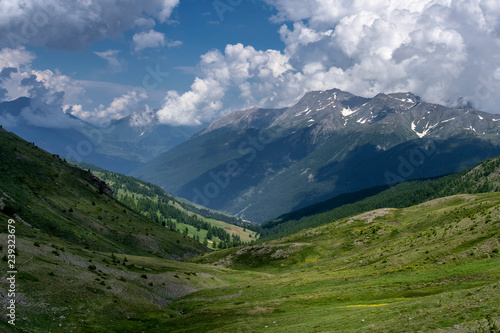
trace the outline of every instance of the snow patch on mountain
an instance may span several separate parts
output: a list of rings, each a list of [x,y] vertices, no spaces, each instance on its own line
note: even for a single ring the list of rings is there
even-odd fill
[[[416,133],[419,138],[423,138],[424,137],[433,129],[437,127],[440,123],[438,123],[434,125],[429,126],[429,122],[427,122],[423,132],[419,132],[416,130],[416,126],[414,120],[411,125],[411,129]]]
[[[452,121],[456,119],[456,117],[446,120],[440,122],[442,123],[446,123]]]
[[[408,99],[393,97],[395,99],[405,103],[416,103],[410,98],[406,98]]]
[[[297,117],[301,116],[305,114],[306,117],[311,111],[311,110],[308,106],[306,109],[302,111],[297,113],[295,116],[296,117]]]
[[[350,107],[345,108],[344,106],[344,108],[341,112],[341,113],[343,117],[347,117],[351,115],[357,111],[358,111],[358,109],[352,110],[351,111]]]
[[[470,126],[466,128],[462,128],[465,130],[469,130],[472,131],[477,132],[476,129],[471,126]]]
[[[336,101],[332,102],[331,102],[324,106],[321,106],[321,107],[317,109],[317,111],[321,111],[326,109],[328,107],[336,103],[334,102]]]

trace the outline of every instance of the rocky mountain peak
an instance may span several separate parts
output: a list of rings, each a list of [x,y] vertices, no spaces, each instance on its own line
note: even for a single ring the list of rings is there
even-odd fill
[[[242,130],[250,128],[263,129],[268,128],[273,121],[283,113],[287,109],[263,109],[256,107],[248,109],[234,112],[225,117],[220,119],[213,123],[197,135],[201,135],[223,128],[232,128]]]
[[[476,135],[498,135],[499,130],[497,120],[494,115],[471,109],[459,109],[425,102],[418,96],[410,92],[402,92],[386,94],[382,93],[378,94],[372,98],[365,98],[337,89],[332,89],[325,91],[313,91],[306,94],[294,105],[285,109],[274,110],[254,108],[235,112],[219,120],[199,134],[204,134],[219,128],[225,127],[242,130],[249,128],[265,129],[270,128],[278,128],[293,132],[299,129],[310,129],[315,137],[341,130],[346,131],[363,131],[365,127],[382,126],[382,128],[372,130],[382,132],[399,131],[409,138],[421,138],[427,136],[446,137],[457,131],[456,125],[463,132]]]
[[[131,127],[147,128],[152,127],[158,125],[159,121],[157,115],[157,110],[152,109],[148,107],[144,107],[146,108],[141,108],[133,111],[127,118],[126,116],[128,122]]]
[[[201,200],[211,208],[221,209],[253,221],[261,221],[293,208],[290,204],[300,198],[300,205],[310,204],[331,195],[350,192],[407,178],[431,177],[456,171],[470,164],[500,154],[500,116],[471,109],[458,109],[423,101],[416,95],[408,92],[380,94],[372,98],[365,98],[335,89],[322,92],[310,92],[289,108],[273,110],[256,108],[235,112],[219,120],[186,142],[165,153],[135,173],[149,181],[162,184],[166,190],[188,199]],[[407,170],[402,170],[401,159],[412,160],[418,152],[426,161],[417,161]],[[255,136],[255,129],[268,131],[272,140],[264,143]],[[388,170],[397,177],[386,178]],[[238,172],[228,172],[236,164]],[[190,168],[178,161],[189,161]],[[425,166],[416,165],[425,162]]]

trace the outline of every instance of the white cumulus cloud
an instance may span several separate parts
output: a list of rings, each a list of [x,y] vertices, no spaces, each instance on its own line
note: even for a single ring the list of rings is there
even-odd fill
[[[162,23],[167,22],[173,10],[178,4],[180,0],[150,0],[146,1],[118,0],[64,0],[6,0],[0,2],[0,47],[12,47],[29,44],[42,46],[51,48],[72,50],[85,48],[93,42],[99,40],[118,37],[125,31],[136,25],[151,26],[152,22],[139,19],[155,19]]]
[[[6,48],[0,50],[0,101],[11,101],[23,97],[30,97],[30,106],[22,110],[16,120],[9,115],[6,124],[12,125],[22,122],[40,127],[57,128],[64,128],[76,125],[76,121],[64,115],[64,105],[74,104],[85,99],[85,90],[78,82],[69,77],[64,75],[57,71],[32,69],[32,63],[36,56],[22,47],[14,49]]]
[[[105,60],[108,64],[108,68],[113,72],[120,72],[122,71],[124,66],[123,61],[118,58],[119,50],[106,50],[108,51],[98,52],[94,52],[97,56]]]
[[[176,47],[182,45],[182,41],[171,41],[166,38],[165,34],[159,32],[152,29],[147,32],[143,32],[137,33],[133,36],[133,43],[135,51],[139,52],[147,48],[153,48],[166,47],[164,46],[171,47]]]
[[[275,50],[259,51],[250,46],[246,47],[240,44],[226,46],[224,53],[214,50],[202,56],[199,68],[204,77],[197,77],[188,92],[181,94],[175,91],[169,91],[158,114],[160,122],[178,125],[196,125],[214,120],[228,112],[223,107],[223,101],[229,89],[233,88],[239,91],[239,95],[246,104],[256,104],[256,98],[270,98],[269,93],[278,83],[281,79],[283,74],[291,69],[287,56]]]
[[[84,99],[84,89],[78,82],[67,76],[62,74],[58,71],[32,69],[31,63],[36,58],[34,54],[28,51],[23,46],[15,49],[5,48],[0,51],[0,73],[8,72],[10,75],[4,75],[0,81],[0,87],[6,90],[7,92],[3,100],[14,100],[20,97],[37,98],[51,104],[54,100],[60,100],[65,103],[75,103]]]
[[[479,109],[499,113],[500,95],[492,93],[500,88],[500,77],[494,75],[499,67],[500,37],[499,31],[500,5],[499,1],[485,0],[470,1],[466,0],[360,0],[348,2],[339,0],[314,0],[306,1],[264,0],[278,9],[278,13],[273,19],[277,21],[296,21],[291,30],[284,25],[280,31],[287,46],[285,53],[289,55],[294,65],[305,76],[300,81],[306,86],[311,86],[311,80],[319,80],[315,85],[326,88],[339,87],[367,97],[379,92],[412,91],[432,102],[450,104],[461,97],[472,102]],[[320,61],[324,68],[312,76],[302,71],[312,63]]]
[[[148,98],[147,93],[137,90],[132,90],[121,96],[116,98],[112,101],[108,107],[102,105],[92,113],[86,112],[76,109],[74,115],[76,116],[85,117],[84,119],[94,123],[104,120],[113,120],[122,118],[130,113],[138,107],[138,103]]]
[[[224,52],[210,51],[202,57],[198,67],[200,72],[188,92],[169,91],[159,114],[160,122],[194,124],[213,120],[226,114],[234,102],[234,92],[239,91],[237,104],[241,108],[250,106],[281,107],[291,105],[307,91],[338,88],[367,97],[383,92],[412,91],[427,101],[451,105],[460,98],[471,102],[476,108],[495,113],[500,112],[500,2],[494,0],[354,0],[262,0],[278,9],[272,20],[284,23],[278,31],[285,46],[284,51],[272,50],[263,51],[239,44],[226,46]]]
[[[144,49],[149,48],[156,48],[165,46],[165,34],[161,33],[154,30],[149,30],[151,31],[138,33],[133,36],[133,42],[135,51],[138,52]]]

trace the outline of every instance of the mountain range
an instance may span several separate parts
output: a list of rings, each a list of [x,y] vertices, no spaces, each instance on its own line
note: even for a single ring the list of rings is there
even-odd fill
[[[213,209],[221,210],[251,221],[259,223],[282,214],[346,193],[382,185],[389,185],[411,179],[437,176],[456,172],[500,153],[500,116],[465,107],[460,109],[424,102],[416,95],[409,93],[379,94],[372,98],[363,98],[337,89],[307,93],[295,106],[279,109],[266,109],[256,108],[235,112],[215,122],[194,136],[133,171],[131,175],[159,185],[169,192]]]
[[[54,111],[40,105],[30,98],[23,97],[13,101],[0,103],[0,124],[8,130],[13,131],[27,141],[36,143],[40,147],[55,154],[81,162],[91,163],[115,172],[127,173],[147,162],[161,153],[177,145],[202,129],[202,127],[183,126],[173,126],[160,124],[155,111],[148,108],[138,109],[123,118],[111,121],[103,126],[94,125],[68,114],[58,113],[54,117]]]
[[[29,98],[20,98],[14,101],[0,103],[0,120],[5,128],[14,131],[25,139],[52,153],[78,161],[88,162],[109,170],[131,175],[161,186],[165,191],[207,207],[224,211],[243,219],[259,223],[278,216],[343,194],[419,178],[432,177],[456,172],[500,153],[500,116],[475,110],[469,104],[457,109],[425,102],[412,93],[379,94],[372,98],[360,97],[337,89],[308,93],[292,107],[277,109],[254,108],[235,112],[205,127],[182,127],[160,124],[156,112],[148,107],[136,110],[124,118],[113,121],[105,127],[98,127],[68,114],[58,115],[56,121],[49,119],[45,109]]]
[[[132,190],[137,199],[145,199],[144,194],[158,192],[170,204],[177,199],[164,197],[163,192],[152,185],[116,174],[106,175],[111,187],[88,171],[78,168],[0,128],[0,154],[2,174],[0,178],[0,219],[15,226],[15,251],[11,248],[12,228],[0,230],[0,255],[5,263],[15,257],[15,283],[4,279],[0,293],[0,303],[6,308],[15,299],[16,326],[7,323],[9,313],[4,314],[0,330],[7,332],[163,332],[167,329],[172,332],[260,332],[269,330],[280,332],[352,331],[356,332],[453,331],[498,332],[498,300],[500,195],[500,157],[486,161],[460,173],[433,180],[405,182],[375,196],[343,207],[352,213],[340,217],[331,201],[283,216],[273,224],[299,230],[284,237],[217,251],[213,251],[159,223],[158,216],[137,211],[114,198]],[[409,198],[422,204],[397,208],[401,203],[393,198]],[[174,207],[190,208],[181,202],[177,201]],[[303,220],[310,217],[314,228]],[[373,202],[380,208],[373,211]],[[371,190],[362,194],[369,197]]]

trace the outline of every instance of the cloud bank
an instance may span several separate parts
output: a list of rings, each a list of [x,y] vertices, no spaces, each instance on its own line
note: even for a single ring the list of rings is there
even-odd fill
[[[258,51],[250,46],[245,47],[241,44],[227,45],[224,52],[214,50],[202,56],[199,66],[204,78],[197,77],[191,86],[191,90],[183,94],[179,94],[175,91],[169,91],[163,103],[163,107],[158,111],[159,122],[177,125],[198,125],[216,118],[227,112],[223,108],[223,100],[227,91],[233,87],[239,88],[241,98],[252,104],[260,103],[264,100],[275,98],[268,93],[278,87],[285,73],[291,69],[288,57],[276,50]]]
[[[4,124],[12,126],[23,123],[39,127],[58,128],[65,128],[77,125],[76,121],[64,115],[63,110],[63,105],[77,102],[84,99],[84,89],[78,82],[58,72],[32,69],[31,64],[36,56],[22,47],[15,49],[5,48],[0,51],[0,102],[16,100],[21,97],[30,97],[30,106],[24,109],[16,116],[6,114],[0,120]]]
[[[0,1],[0,47],[12,47],[29,44],[58,49],[75,50],[84,49],[93,42],[99,40],[118,37],[123,32],[137,25],[152,26],[151,17],[162,23],[166,22],[174,9],[178,4],[180,0],[150,0],[146,1],[124,0],[88,0],[84,1],[76,0],[32,0],[28,1],[20,0]]]
[[[136,33],[133,37],[133,42],[135,51],[138,52],[147,48],[156,48],[165,46],[165,34],[156,31],[152,29],[147,32]]]
[[[223,52],[212,51],[202,56],[198,66],[201,73],[194,81],[189,92],[169,91],[158,114],[160,122],[174,124],[195,124],[212,121],[228,113],[228,96],[238,92],[238,102],[241,107],[254,105],[266,107],[281,107],[290,105],[308,91],[338,88],[367,97],[383,92],[412,91],[427,101],[451,105],[461,98],[461,102],[471,102],[476,108],[500,114],[500,2],[493,0],[351,0],[263,0],[277,9],[278,13],[271,19],[282,24],[278,32],[286,46],[283,52],[275,50],[259,51],[250,46],[228,45]]]
[[[27,123],[34,126],[52,128],[66,128],[76,125],[76,121],[64,114],[71,114],[79,118],[95,124],[102,124],[112,120],[124,117],[138,107],[138,103],[148,98],[147,92],[137,89],[132,89],[113,99],[109,106],[102,105],[92,110],[86,110],[82,105],[87,99],[85,82],[75,80],[56,71],[46,70],[39,70],[31,68],[35,55],[22,47],[15,49],[3,48],[0,52],[0,102],[16,100],[21,97],[27,97],[31,99],[29,108],[23,109],[17,118],[5,114],[0,120],[1,124],[13,126],[22,123]],[[112,50],[97,54],[105,59],[116,56],[116,52]]]
[[[68,50],[83,50],[96,41],[108,38],[119,37],[125,31],[132,29],[149,29],[149,32],[138,33],[133,37],[132,46],[137,52],[147,48],[180,46],[183,42],[170,40],[163,34],[151,29],[158,23],[168,23],[173,10],[179,4],[179,0],[150,0],[141,2],[133,0],[10,0],[0,2],[0,101],[11,101],[21,97],[30,97],[34,108],[23,113],[24,120],[32,123],[37,126],[54,127],[66,126],[64,113],[69,113],[88,121],[98,124],[125,116],[140,102],[149,97],[144,93],[128,89],[124,86],[120,86],[120,91],[109,106],[102,105],[93,109],[87,109],[83,106],[92,102],[86,94],[86,88],[101,85],[109,91],[116,90],[102,82],[89,82],[75,80],[56,71],[31,69],[31,64],[35,58],[34,54],[26,50],[25,45],[34,45],[49,48]],[[126,64],[119,56],[119,50],[110,50],[93,53],[106,61],[110,72],[123,72]],[[9,123],[15,123],[10,118]]]

